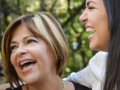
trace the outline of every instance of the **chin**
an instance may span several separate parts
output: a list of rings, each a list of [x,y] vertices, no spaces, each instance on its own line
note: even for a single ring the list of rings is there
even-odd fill
[[[89,47],[90,47],[91,50],[97,50],[95,44],[90,43]]]
[[[95,45],[95,44],[90,43],[90,45],[89,46],[91,50],[101,51],[106,52],[108,52],[108,47]]]
[[[25,80],[23,81],[27,84],[33,84],[38,81],[36,80],[28,79],[30,80]]]
[[[35,76],[31,75],[27,75],[29,76],[25,76],[23,79],[23,81],[27,84],[33,84],[38,81],[39,77],[36,75],[37,76],[33,75]]]

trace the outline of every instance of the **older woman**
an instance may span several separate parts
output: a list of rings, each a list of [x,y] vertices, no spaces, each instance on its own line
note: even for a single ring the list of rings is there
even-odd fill
[[[37,14],[29,15],[25,15],[20,17],[10,24],[6,30],[6,31],[3,38],[2,47],[2,58],[4,71],[7,79],[11,86],[11,88],[15,88],[13,84],[14,84],[18,87],[14,90],[78,90],[76,89],[88,90],[89,88],[73,83],[61,80],[60,76],[62,75],[66,62],[68,58],[69,51],[68,48],[68,44],[62,29],[61,28],[57,21],[50,15],[46,13],[35,13]],[[26,84],[23,83],[24,80]],[[11,90],[10,88],[6,90]],[[22,87],[21,85],[22,82]]]

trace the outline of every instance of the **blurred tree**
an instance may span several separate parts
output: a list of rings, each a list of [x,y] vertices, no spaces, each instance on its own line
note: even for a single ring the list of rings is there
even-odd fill
[[[1,42],[3,34],[3,33],[10,22],[11,22],[16,18],[23,14],[33,13],[38,12],[47,12],[53,15],[58,21],[61,25],[65,33],[68,40],[69,46],[69,58],[64,72],[62,77],[67,77],[71,72],[75,72],[82,69],[83,68],[87,65],[89,60],[96,52],[89,49],[89,43],[88,36],[89,34],[85,29],[84,23],[83,23],[79,21],[79,17],[85,8],[85,0],[0,0],[0,44],[1,46]],[[0,50],[1,52],[1,48]]]
[[[6,79],[3,73],[3,70],[1,60],[0,61],[0,84],[2,84],[6,83]]]
[[[40,11],[49,11],[51,7],[51,1],[49,0],[41,0],[40,7]]]

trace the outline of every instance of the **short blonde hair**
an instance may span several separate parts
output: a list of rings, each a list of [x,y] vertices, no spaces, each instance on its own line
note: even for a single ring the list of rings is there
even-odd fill
[[[11,53],[10,48],[11,34],[12,34],[14,29],[20,25],[21,23],[25,25],[35,36],[40,36],[49,44],[50,48],[52,48],[54,54],[57,61],[57,65],[56,66],[57,70],[57,74],[60,76],[62,75],[65,65],[69,55],[69,49],[67,41],[63,31],[59,24],[55,19],[55,18],[50,15],[46,13],[35,13],[37,14],[29,15],[25,15],[20,17],[11,23],[7,28],[4,34],[2,44],[2,56],[3,68],[7,79],[11,86],[12,87],[14,88],[13,83],[17,86],[20,86],[20,80],[22,83],[22,81],[18,76],[13,66],[10,61],[10,55]]]

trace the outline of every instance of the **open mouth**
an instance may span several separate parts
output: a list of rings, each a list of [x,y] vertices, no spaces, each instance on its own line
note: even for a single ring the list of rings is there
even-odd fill
[[[87,28],[87,30],[86,31],[91,33],[95,33],[96,32],[94,28]]]
[[[20,66],[21,70],[25,70],[28,69],[36,63],[36,61],[31,61],[33,60],[29,61],[24,61],[20,63]]]
[[[90,33],[87,33],[91,35],[88,36],[89,41],[90,40],[95,36],[96,30],[93,28],[87,28],[87,30],[86,31]]]

